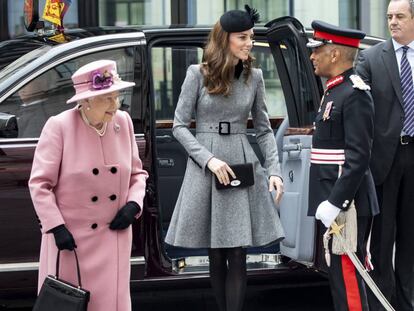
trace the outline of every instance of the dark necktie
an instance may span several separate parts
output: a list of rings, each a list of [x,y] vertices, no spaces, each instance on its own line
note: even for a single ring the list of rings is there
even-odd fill
[[[401,60],[401,75],[400,73],[402,91],[403,103],[405,118],[403,128],[403,130],[407,135],[414,136],[414,90],[412,74],[412,70],[407,58],[407,52],[409,48],[408,46],[402,46],[403,54]]]

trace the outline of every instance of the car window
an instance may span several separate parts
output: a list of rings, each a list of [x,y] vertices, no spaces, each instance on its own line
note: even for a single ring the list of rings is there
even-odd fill
[[[269,47],[265,44],[261,45],[260,43],[257,43],[252,50],[252,54],[256,59],[255,66],[262,69],[266,92],[266,104],[268,109],[268,113],[270,118],[281,117],[283,118],[287,115],[285,99],[277,69],[274,61]]]
[[[175,109],[183,80],[184,80],[187,68],[192,64],[201,63],[203,52],[202,48],[192,47],[154,47],[151,51],[151,57],[153,77],[155,109],[156,120],[173,120]],[[276,67],[271,54],[269,47],[265,45],[263,46],[255,46],[252,53],[256,60],[254,66],[258,67],[262,69],[265,83],[268,112],[270,117],[283,117],[287,116],[285,99]]]
[[[42,129],[48,118],[75,106],[76,104],[66,104],[67,100],[74,95],[75,91],[72,85],[71,76],[78,68],[92,61],[100,59],[110,59],[117,62],[118,72],[123,80],[134,81],[134,47],[125,48],[105,51],[81,56],[62,63],[56,66],[35,78],[5,100],[0,105],[0,138],[35,138],[39,137]],[[130,112],[132,93],[132,88],[122,91],[120,98],[121,102],[121,109]]]
[[[0,71],[0,83],[2,82],[12,75],[17,71],[22,69],[25,66],[33,61],[33,60],[42,55],[52,48],[51,46],[43,46],[41,47],[31,51],[19,58],[14,61],[8,65]],[[7,55],[5,51],[4,50],[1,54],[5,59]],[[14,47],[14,49],[7,46],[6,46],[2,49],[10,48],[12,51],[16,49]]]
[[[172,120],[174,117],[174,113],[181,87],[185,77],[187,68],[192,64],[197,64],[201,62],[203,51],[201,48],[193,47],[154,47],[151,51],[151,60],[153,77],[155,109],[156,120]]]

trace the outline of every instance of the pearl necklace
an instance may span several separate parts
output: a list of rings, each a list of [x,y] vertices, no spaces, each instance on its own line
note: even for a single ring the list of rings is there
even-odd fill
[[[90,123],[83,110],[81,106],[77,109],[80,111],[81,116],[83,120],[86,124],[86,125],[95,130],[98,135],[102,137],[103,136],[105,135],[107,127],[107,122],[103,123],[103,127],[102,125],[101,129],[98,129],[92,125]]]

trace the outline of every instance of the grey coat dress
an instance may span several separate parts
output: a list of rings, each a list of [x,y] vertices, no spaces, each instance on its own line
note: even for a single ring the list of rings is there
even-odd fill
[[[271,194],[268,190],[268,177],[274,175],[280,175],[276,143],[270,124],[265,103],[265,93],[263,77],[261,69],[253,69],[246,84],[243,74],[233,81],[231,95],[209,95],[203,84],[203,76],[200,70],[200,65],[192,65],[188,68],[175,113],[173,135],[184,147],[189,155],[184,179],[166,237],[166,243],[176,246],[191,248],[223,248],[255,246],[263,246],[281,240],[285,235]],[[213,156],[230,164],[253,163],[255,183],[252,187],[221,190],[215,188],[215,177],[207,167],[207,163]],[[247,121],[251,111],[258,144],[265,159],[265,167],[262,167],[250,144],[246,135]],[[230,122],[230,135],[220,135],[218,129],[221,121]],[[194,113],[196,120],[196,137],[191,133],[188,128]]]

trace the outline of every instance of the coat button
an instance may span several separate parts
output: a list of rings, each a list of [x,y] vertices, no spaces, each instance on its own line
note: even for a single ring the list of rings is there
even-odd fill
[[[40,223],[39,225],[40,229],[42,229],[42,225]]]
[[[115,167],[111,167],[110,171],[111,171],[112,174],[116,174],[117,172],[117,168]]]
[[[343,203],[342,207],[345,208],[347,207],[347,204],[345,203]]]
[[[95,167],[92,171],[94,175],[98,175],[99,174],[99,170],[96,168]]]
[[[109,197],[111,201],[112,199],[112,201],[116,200],[117,196],[114,194]]]
[[[91,225],[92,230],[93,229],[95,229],[99,226],[95,223]]]
[[[92,202],[94,202],[98,201],[98,197],[97,196],[93,196],[91,199]]]

